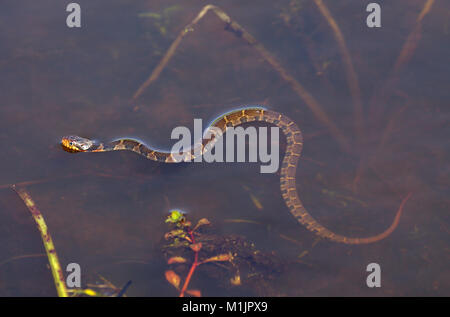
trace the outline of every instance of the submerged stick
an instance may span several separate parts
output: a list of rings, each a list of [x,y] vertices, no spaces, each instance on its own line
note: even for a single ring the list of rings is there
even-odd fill
[[[380,91],[373,95],[370,104],[369,109],[371,116],[376,118],[381,115],[381,107],[389,97],[388,93],[391,88],[394,87],[397,81],[398,75],[401,70],[411,59],[417,47],[422,36],[422,22],[424,18],[430,11],[435,0],[427,0],[424,5],[416,20],[416,23],[403,45],[399,55],[397,58],[393,68],[388,78],[381,88]]]
[[[131,284],[132,282],[130,279],[123,287],[119,292],[116,297],[122,297],[125,293]]]
[[[23,259],[29,258],[44,257],[47,255],[43,253],[39,253],[41,254],[31,254],[16,256],[9,258],[0,262],[0,266],[1,266],[7,263],[18,260]]]
[[[135,102],[150,85],[157,79],[164,68],[173,56],[182,40],[205,15],[210,10],[222,21],[226,23],[226,29],[244,40],[256,50],[273,68],[281,77],[284,81],[288,83],[295,92],[305,103],[312,112],[316,118],[330,130],[332,135],[344,151],[350,152],[350,146],[347,139],[340,130],[328,116],[313,96],[293,77],[281,65],[265,48],[262,44],[257,41],[252,35],[236,22],[231,19],[223,10],[216,6],[212,5],[205,5],[195,18],[187,25],[183,28],[166,53],[147,79],[138,89],[132,97],[131,102]]]
[[[372,96],[369,107],[370,116],[374,122],[382,115],[382,110],[385,103],[389,96],[388,91],[395,86],[398,76],[398,74],[401,70],[411,59],[417,47],[422,35],[422,21],[429,12],[434,4],[434,0],[427,0],[418,17],[416,20],[416,24],[406,40],[390,74],[388,78],[381,88],[380,91]],[[368,162],[369,158],[362,158],[360,161],[353,183],[353,190],[355,191],[361,177],[361,172],[372,162]],[[390,119],[381,137],[380,143],[377,148],[380,150],[384,144],[390,129]],[[375,150],[375,155],[378,153]],[[378,127],[377,130],[381,130]]]
[[[14,184],[12,188],[20,197],[24,202],[27,207],[31,213],[32,216],[35,221],[42,238],[47,255],[57,292],[59,297],[67,297],[68,293],[66,287],[64,278],[57,254],[54,245],[43,216],[39,210],[36,206],[30,195],[22,188],[17,188]]]
[[[314,0],[315,3],[319,10],[326,20],[331,28],[338,45],[341,57],[345,66],[347,80],[353,101],[355,126],[355,131],[359,140],[364,140],[364,120],[362,103],[358,77],[353,65],[344,37],[337,23],[322,0]]]
[[[400,54],[396,61],[393,72],[395,74],[412,58],[413,54],[417,47],[422,35],[422,21],[425,16],[429,13],[434,2],[434,0],[427,0],[421,12],[416,20],[416,24],[412,31],[409,35],[403,46]]]

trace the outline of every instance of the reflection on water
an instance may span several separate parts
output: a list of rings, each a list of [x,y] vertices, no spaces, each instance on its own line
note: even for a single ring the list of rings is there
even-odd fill
[[[0,238],[0,295],[56,295],[40,238],[27,209],[7,184],[23,183],[45,216],[63,266],[76,261],[83,269],[83,283],[94,283],[100,274],[120,287],[130,280],[129,296],[177,296],[163,276],[168,266],[160,249],[169,226],[163,222],[169,210],[177,207],[188,212],[192,221],[207,217],[213,224],[209,232],[224,237],[235,234],[283,264],[268,279],[235,287],[200,272],[191,283],[205,295],[448,295],[450,286],[448,267],[449,218],[448,119],[448,53],[448,3],[436,2],[423,20],[420,41],[399,70],[394,72],[402,47],[414,27],[425,0],[383,5],[383,27],[375,30],[364,27],[365,11],[353,1],[325,2],[343,34],[358,80],[364,119],[361,133],[355,133],[354,96],[349,88],[346,66],[333,33],[312,0],[260,1],[258,7],[226,4],[221,8],[252,34],[317,101],[352,146],[345,151],[333,135],[274,68],[250,45],[224,29],[224,24],[213,15],[206,15],[183,40],[167,67],[134,104],[128,101],[158,63],[178,33],[196,15],[204,3],[198,0],[172,4],[162,1],[110,1],[108,7],[87,1],[78,1],[83,9],[82,29],[70,29],[65,26],[65,6],[49,1],[27,1],[3,4],[0,13],[0,145]],[[340,234],[362,237],[379,233],[389,225],[404,196],[412,192],[397,230],[388,238],[372,245],[350,246],[317,239],[315,235],[296,223],[281,198],[278,174],[259,174],[259,164],[183,164],[169,165],[153,162],[130,152],[67,154],[57,145],[62,136],[72,134],[109,141],[122,136],[139,138],[158,148],[171,147],[170,130],[179,125],[191,127],[194,117],[210,121],[221,113],[245,104],[262,104],[294,119],[305,135],[305,146],[297,173],[297,189],[306,207],[320,223]],[[382,267],[382,288],[366,288],[366,266],[373,261]]]

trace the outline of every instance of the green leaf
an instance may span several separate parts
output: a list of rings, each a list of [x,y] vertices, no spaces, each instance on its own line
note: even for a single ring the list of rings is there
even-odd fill
[[[172,210],[170,213],[170,214],[165,221],[167,223],[178,223],[183,222],[185,221],[185,217],[183,213],[177,210]]]

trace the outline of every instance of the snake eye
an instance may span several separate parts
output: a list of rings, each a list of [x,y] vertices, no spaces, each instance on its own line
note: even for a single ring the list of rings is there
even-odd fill
[[[72,146],[73,144],[73,142],[69,142],[69,145]]]

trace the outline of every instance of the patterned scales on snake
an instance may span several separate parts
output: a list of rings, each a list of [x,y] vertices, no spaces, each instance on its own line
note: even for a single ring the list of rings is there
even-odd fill
[[[402,212],[402,207],[397,213],[390,227],[378,235],[364,238],[356,238],[343,236],[330,231],[315,220],[304,207],[298,195],[296,187],[296,169],[302,151],[303,139],[301,131],[295,123],[286,116],[274,111],[267,110],[261,107],[248,107],[227,113],[217,118],[209,127],[212,132],[213,137],[196,144],[190,151],[185,151],[184,156],[178,157],[173,153],[154,150],[135,140],[129,139],[122,139],[107,143],[97,143],[88,139],[76,136],[63,137],[61,143],[64,149],[70,152],[100,152],[122,150],[127,150],[135,152],[151,160],[168,163],[173,163],[192,160],[197,155],[202,155],[213,147],[217,139],[214,135],[225,133],[228,127],[234,127],[249,122],[260,121],[272,124],[280,128],[286,136],[287,142],[287,147],[280,174],[280,185],[282,196],[289,210],[299,223],[319,236],[337,242],[349,244],[363,244],[372,243],[383,239],[391,234],[397,226]]]

